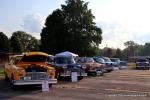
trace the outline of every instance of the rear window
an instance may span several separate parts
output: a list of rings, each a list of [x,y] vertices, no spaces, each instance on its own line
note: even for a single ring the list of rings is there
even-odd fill
[[[45,62],[47,58],[47,56],[39,55],[37,55],[27,56],[25,54],[21,60],[23,62]]]

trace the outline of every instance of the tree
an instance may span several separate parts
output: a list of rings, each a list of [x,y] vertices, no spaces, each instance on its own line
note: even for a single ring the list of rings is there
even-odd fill
[[[10,40],[10,43],[12,44],[10,44],[12,48],[12,52],[15,53],[22,53],[23,51],[23,47],[20,40],[15,36],[13,35]]]
[[[150,56],[150,43],[145,43],[145,44],[143,48],[143,55],[146,56]]]
[[[67,0],[66,3],[67,4],[61,5],[61,9],[56,9],[58,10],[53,11],[53,13],[47,17],[46,21],[45,26],[42,30],[41,37],[41,50],[46,52],[48,53],[55,54],[59,52],[66,51],[66,50],[71,51],[77,53],[82,56],[87,56],[94,55],[97,51],[98,50],[94,48],[98,48],[98,47],[101,42],[102,38],[101,33],[102,35],[102,30],[96,26],[96,25],[93,20],[95,18],[91,12],[92,11],[88,9],[88,3],[85,3],[81,0]]]
[[[116,54],[116,50],[112,48],[105,47],[102,52],[102,56],[110,57],[114,57]]]
[[[9,41],[7,36],[2,32],[0,32],[0,52],[9,52]]]
[[[14,32],[12,35],[11,40],[11,46],[13,50],[13,52],[22,52],[35,51],[39,51],[39,41],[34,37],[29,34],[25,33],[27,32],[20,31],[16,31],[18,32]],[[18,51],[15,51],[16,50]]]
[[[122,59],[123,57],[123,55],[121,49],[117,48],[116,50],[116,54],[115,57],[118,58]]]
[[[136,47],[138,44],[133,41],[128,41],[123,44],[126,46],[126,52],[127,58],[130,56],[136,56]]]

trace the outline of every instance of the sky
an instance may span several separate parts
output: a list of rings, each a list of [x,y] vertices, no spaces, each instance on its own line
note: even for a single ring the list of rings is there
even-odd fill
[[[84,0],[85,2],[89,2],[88,8],[92,10],[92,13],[95,17],[94,21],[95,21],[97,26],[101,28],[103,32],[102,34],[103,38],[101,45],[100,43],[100,48],[108,47],[117,48],[121,48],[121,49],[125,48],[124,43],[131,40],[139,44],[145,44],[145,42],[150,42],[150,12],[149,14],[150,6],[150,0]],[[0,0],[0,31],[4,32],[9,38],[11,36],[13,32],[18,31],[26,31],[26,32],[31,34],[37,38],[40,39],[40,34],[45,22],[46,17],[49,15],[55,10],[62,7],[60,5],[65,3],[65,0]]]

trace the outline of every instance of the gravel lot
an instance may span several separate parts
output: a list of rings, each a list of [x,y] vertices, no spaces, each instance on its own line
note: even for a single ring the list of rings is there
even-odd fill
[[[23,87],[18,90],[15,91],[10,89],[7,82],[5,82],[3,77],[0,77],[0,100],[150,100],[150,70],[117,70],[119,71],[114,71],[110,73],[106,73],[104,76],[92,77],[88,77],[79,82],[75,83],[60,81],[51,88],[49,92],[42,92],[40,87]]]

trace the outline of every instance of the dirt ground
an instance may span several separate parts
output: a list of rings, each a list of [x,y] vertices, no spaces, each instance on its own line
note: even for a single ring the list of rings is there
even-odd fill
[[[120,70],[114,71],[110,73],[105,73],[105,75],[103,76],[93,77],[89,77],[85,78],[79,82],[75,83],[67,82],[63,81],[59,81],[58,84],[53,85],[49,92],[43,92],[41,91],[41,87],[33,87],[29,86],[23,87],[18,90],[15,91],[10,89],[8,83],[4,81],[3,77],[0,78],[0,100],[150,100],[150,70],[132,70],[126,69],[128,70]]]

